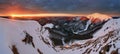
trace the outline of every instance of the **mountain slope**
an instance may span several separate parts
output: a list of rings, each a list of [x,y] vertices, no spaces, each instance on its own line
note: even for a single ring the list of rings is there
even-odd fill
[[[2,44],[0,47],[1,48],[0,53],[1,54],[13,54],[11,53],[18,54],[16,53],[23,54],[39,54],[43,53],[47,54],[49,52],[49,53],[53,53],[56,54],[53,48],[51,47],[50,46],[49,42],[51,41],[48,40],[48,36],[47,38],[48,34],[49,36],[48,31],[45,31],[44,28],[43,28],[35,21],[24,21],[14,20],[4,19],[0,18],[0,30],[1,28],[0,33],[0,37],[1,39],[0,44]],[[51,51],[45,51],[46,49],[50,50]],[[48,41],[49,41],[47,45],[46,42],[47,44],[47,40]],[[44,51],[41,51],[42,50]]]
[[[72,44],[68,46],[69,45],[65,46],[54,46],[49,38],[49,31],[44,28],[46,26],[41,26],[37,21],[31,20],[12,20],[8,19],[0,18],[0,54],[91,54],[95,53],[96,54],[119,54],[120,52],[120,22],[119,23],[120,19],[119,18],[117,19],[111,19],[103,25],[103,27],[94,34],[92,39],[82,40],[75,40]],[[52,26],[51,24],[50,26]]]
[[[93,39],[88,39],[90,40],[85,41],[85,43],[80,42],[74,43],[75,44],[68,46],[70,47],[63,47],[63,51],[62,49],[61,54],[64,54],[62,53],[66,52],[66,54],[74,54],[72,53],[79,54],[119,54],[120,52],[120,46],[119,48],[120,42],[120,24],[119,23],[120,19],[112,19],[109,21],[104,25],[103,26],[96,34],[95,32]]]

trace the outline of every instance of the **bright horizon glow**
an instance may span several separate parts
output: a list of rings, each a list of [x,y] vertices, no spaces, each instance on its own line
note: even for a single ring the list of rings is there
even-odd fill
[[[96,19],[100,19],[101,21],[110,19],[111,18],[113,17],[103,14],[97,13],[95,13],[88,15],[75,14],[71,14],[59,13],[45,13],[43,14],[12,14],[9,16],[13,19],[33,19],[34,18],[35,20],[35,17],[58,17],[67,16],[71,17],[78,16],[86,16],[88,18],[92,20]]]
[[[42,17],[60,17],[67,16],[71,17],[78,16],[84,16],[86,15],[76,14],[71,14],[59,13],[46,13],[42,14],[12,14],[10,15],[11,19],[38,19],[35,17],[39,17],[37,18]]]
[[[76,14],[70,14],[58,13],[48,13],[44,14],[11,14],[11,17],[43,17],[46,16],[44,17],[55,16],[84,16],[86,15]]]

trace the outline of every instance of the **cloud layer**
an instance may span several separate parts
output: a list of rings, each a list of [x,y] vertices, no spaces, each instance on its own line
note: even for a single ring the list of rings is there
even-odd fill
[[[17,4],[18,5],[19,5],[24,9],[32,11],[34,10],[38,10],[39,13],[39,10],[44,10],[50,12],[57,12],[61,13],[65,12],[70,13],[91,13],[95,12],[106,13],[116,14],[120,14],[120,0],[0,0],[0,7],[1,5],[0,10],[4,12],[3,10],[4,10],[8,7],[10,6],[11,7]]]

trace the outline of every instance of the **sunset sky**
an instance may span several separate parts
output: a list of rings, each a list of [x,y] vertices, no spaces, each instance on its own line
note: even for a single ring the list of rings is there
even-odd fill
[[[73,13],[86,14],[98,12],[99,13],[104,13],[109,14],[120,15],[120,0],[0,0],[0,14],[13,13],[49,13],[47,12],[52,13]]]

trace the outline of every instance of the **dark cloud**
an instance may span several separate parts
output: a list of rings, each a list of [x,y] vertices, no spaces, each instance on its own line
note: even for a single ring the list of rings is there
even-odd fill
[[[78,13],[91,13],[96,12],[107,13],[116,14],[120,14],[120,0],[0,0],[0,5],[1,7],[0,8],[1,10],[5,8],[4,5],[6,5],[7,7],[7,5],[12,7],[13,4],[13,6],[17,4],[21,5],[24,9],[37,10],[41,10],[42,9],[49,12],[63,12]],[[2,7],[1,5],[2,3]]]

